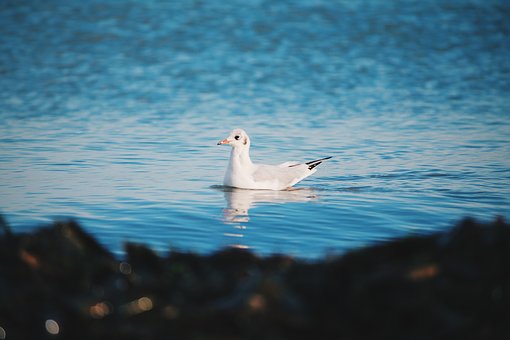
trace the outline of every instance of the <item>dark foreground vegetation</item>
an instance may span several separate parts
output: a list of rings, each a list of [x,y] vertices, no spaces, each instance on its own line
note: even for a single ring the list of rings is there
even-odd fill
[[[510,339],[510,228],[502,219],[486,226],[467,219],[448,232],[426,236],[409,237],[354,251],[342,256],[311,263],[284,256],[262,258],[246,251],[227,249],[208,256],[176,252],[162,258],[143,245],[126,244],[126,259],[118,260],[73,222],[57,223],[28,234],[12,234],[4,221],[0,228],[0,339]]]

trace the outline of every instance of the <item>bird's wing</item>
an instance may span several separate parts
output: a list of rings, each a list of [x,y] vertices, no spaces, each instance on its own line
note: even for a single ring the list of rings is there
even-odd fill
[[[283,188],[288,187],[293,185],[302,179],[315,171],[310,171],[307,165],[301,163],[300,165],[283,167],[279,166],[269,165],[258,165],[256,169],[252,174],[254,182],[259,183],[268,183],[266,184],[272,186],[275,188]]]
[[[289,161],[287,162],[282,163],[276,166],[280,167],[284,167],[282,168],[288,167],[295,166],[301,163],[297,162],[298,161]]]
[[[327,157],[304,163],[287,162],[277,165],[254,165],[253,171],[251,173],[251,178],[256,188],[263,189],[281,190],[286,188],[291,187],[303,179],[316,172],[316,167],[324,161],[332,157]]]
[[[311,170],[322,163],[325,159],[326,160],[333,158],[330,156],[328,157],[327,157],[311,161],[304,163],[305,164],[308,166],[309,170]],[[281,164],[278,165],[278,167],[295,167],[303,164],[298,162],[292,161],[288,161],[290,162],[285,162]]]

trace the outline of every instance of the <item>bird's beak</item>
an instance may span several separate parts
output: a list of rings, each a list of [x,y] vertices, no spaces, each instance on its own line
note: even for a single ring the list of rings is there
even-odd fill
[[[219,145],[229,144],[231,142],[227,139],[225,139],[220,141],[216,144]]]

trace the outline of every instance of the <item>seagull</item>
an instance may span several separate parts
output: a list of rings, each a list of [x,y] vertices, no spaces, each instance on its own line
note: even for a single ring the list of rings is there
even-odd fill
[[[225,186],[246,189],[282,190],[286,190],[310,175],[316,172],[316,167],[324,161],[332,157],[327,157],[303,163],[293,162],[287,162],[277,165],[254,164],[251,160],[249,155],[250,145],[250,139],[247,133],[242,129],[234,129],[227,138],[218,142],[217,145],[230,145],[232,148],[228,165],[223,182]]]

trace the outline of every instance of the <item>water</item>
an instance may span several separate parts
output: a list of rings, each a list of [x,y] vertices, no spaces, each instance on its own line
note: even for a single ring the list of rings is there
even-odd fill
[[[443,230],[467,215],[486,221],[500,215],[509,218],[510,196],[510,4],[505,1],[280,1],[131,1],[2,1],[0,9],[0,209],[16,231],[27,231],[54,219],[73,217],[112,251],[121,255],[123,241],[144,242],[162,253],[172,248],[206,253],[228,245],[251,248],[260,255],[283,251],[307,259],[405,235]],[[253,160],[269,163],[333,156],[318,172],[287,192],[243,191],[220,187],[230,150],[215,144],[237,126],[251,134]]]

